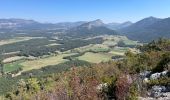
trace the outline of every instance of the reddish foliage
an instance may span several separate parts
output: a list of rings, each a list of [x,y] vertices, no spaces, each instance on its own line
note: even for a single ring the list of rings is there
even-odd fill
[[[130,75],[121,75],[118,79],[116,83],[116,89],[115,93],[117,100],[125,100],[126,96],[127,97],[129,90],[129,88],[132,82],[131,77],[128,76]]]
[[[100,97],[99,99],[98,94],[96,88],[98,84],[98,81],[91,77],[91,78],[88,77],[87,79],[83,79],[83,80],[78,76],[74,73],[70,82],[69,81],[70,85],[70,86],[73,92],[73,94],[71,98],[74,100],[100,100]]]

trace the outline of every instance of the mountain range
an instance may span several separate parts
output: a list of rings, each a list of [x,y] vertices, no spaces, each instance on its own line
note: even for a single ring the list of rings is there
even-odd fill
[[[140,41],[144,42],[148,42],[152,40],[157,39],[161,37],[170,38],[170,18],[166,18],[162,19],[153,17],[148,17],[141,20],[134,23],[133,23],[129,21],[122,23],[110,23],[106,24],[102,22],[103,21],[99,19],[92,21],[87,22],[87,21],[70,22],[52,23],[41,23],[33,20],[17,19],[0,19],[0,34],[5,30],[12,30],[10,31],[19,30],[49,30],[64,29],[66,35],[74,36],[78,37],[83,36],[90,36],[106,34],[112,35],[121,34],[119,35],[124,35],[131,39]]]
[[[14,29],[56,29],[54,28],[59,29],[59,28],[64,29],[62,28],[66,29],[78,26],[86,22],[84,21],[72,22],[68,22],[54,23],[56,24],[50,23],[42,23],[32,20],[18,19],[14,19],[15,18],[11,19],[0,19],[0,27],[1,31],[3,29],[9,29],[7,30]]]

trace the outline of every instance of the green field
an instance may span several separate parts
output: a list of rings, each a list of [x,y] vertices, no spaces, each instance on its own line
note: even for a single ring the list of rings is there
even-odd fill
[[[109,50],[109,47],[107,45],[99,44],[92,44],[90,45],[77,48],[74,49],[75,52],[86,52],[90,51],[97,52],[105,52]]]
[[[84,55],[77,57],[79,60],[83,60],[88,62],[95,63],[106,62],[110,60],[111,60],[112,55],[105,53],[98,53],[86,52]]]
[[[105,62],[111,60],[111,57],[115,55],[119,55],[122,56],[128,51],[130,47],[119,47],[117,46],[118,42],[122,41],[123,42],[128,46],[129,45],[136,45],[140,44],[136,41],[130,40],[126,37],[125,36],[107,35],[102,35],[104,36],[99,36],[103,38],[104,42],[101,44],[95,44],[82,47],[73,49],[74,52],[87,52],[84,55],[77,57],[79,60],[89,61],[87,62],[96,63]],[[92,52],[96,52],[97,53],[92,53]],[[109,47],[112,46],[114,47]],[[106,53],[103,53],[104,52]]]
[[[4,71],[5,73],[14,71],[20,68],[22,68],[22,65],[19,64],[25,61],[23,60],[19,60],[21,61],[17,61],[10,63],[8,63],[4,65]]]
[[[125,43],[127,45],[135,45],[139,44],[138,41],[129,40],[127,37],[123,36],[113,36],[115,35],[110,36],[106,35],[107,36],[103,36],[104,41],[105,40],[103,44],[105,45],[112,46],[116,45],[117,43],[121,41]]]
[[[119,55],[123,56],[125,52],[115,51],[113,50],[109,52],[110,54],[115,55]]]
[[[42,58],[38,58],[33,60],[19,60],[14,62],[8,63],[7,62],[4,66],[4,71],[5,73],[15,71],[19,69],[20,68],[24,69],[21,71],[23,72],[28,71],[34,69],[39,69],[46,66],[51,65],[55,65],[61,63],[63,63],[69,60],[65,59],[62,58],[64,57],[76,54],[77,53],[69,53],[67,54],[62,54],[55,56],[51,56]]]
[[[125,55],[123,54],[129,50],[129,48],[127,47],[116,47],[109,52],[110,54],[119,55]]]
[[[63,59],[63,57],[70,56],[70,55],[74,55],[76,53],[71,53],[69,54],[62,54],[55,56],[53,56],[45,58],[37,59],[38,60],[26,61],[19,64],[22,66],[23,66],[23,71],[22,72],[28,71],[34,69],[39,69],[46,66],[51,65],[55,65],[61,63],[63,63],[69,60],[65,59]]]

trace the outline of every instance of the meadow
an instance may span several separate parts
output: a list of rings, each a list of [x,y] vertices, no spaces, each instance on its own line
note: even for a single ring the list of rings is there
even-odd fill
[[[22,65],[19,64],[25,61],[23,60],[19,60],[21,61],[17,61],[9,63],[4,64],[4,72],[6,73],[18,70],[20,68],[22,68]]]
[[[111,60],[112,55],[111,55],[107,53],[98,53],[86,52],[84,55],[77,57],[79,60],[83,60],[88,62],[95,63],[106,62],[110,60]]]
[[[55,55],[47,56],[45,58],[45,56],[41,58],[38,58],[30,60],[26,59],[18,60],[8,63],[5,63],[4,66],[4,72],[6,73],[15,71],[19,69],[20,68],[22,68],[22,72],[28,71],[34,69],[39,69],[46,66],[52,65],[56,65],[60,63],[63,63],[69,60],[65,59],[62,58],[64,57],[74,55],[77,53],[70,53],[68,54],[61,54],[57,55],[53,56]],[[8,59],[10,59],[9,57]]]
[[[3,63],[8,63],[19,60],[26,58],[23,56],[13,56],[15,57],[10,57],[3,60]]]
[[[36,59],[38,60],[26,61],[19,64],[24,67],[21,68],[23,68],[22,72],[28,71],[34,69],[39,69],[46,66],[52,65],[56,65],[60,63],[63,63],[69,60],[65,59],[62,58],[64,57],[73,55],[76,53],[71,53],[69,54],[62,54],[54,56],[52,56],[44,58]]]
[[[77,48],[73,49],[75,52],[80,52],[78,53],[91,51],[94,52],[105,52],[109,51],[110,48],[106,45],[100,44],[90,44],[90,45]]]

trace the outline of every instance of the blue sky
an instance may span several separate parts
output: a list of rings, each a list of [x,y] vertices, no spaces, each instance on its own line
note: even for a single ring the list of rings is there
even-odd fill
[[[102,19],[105,22],[119,22],[130,21],[134,22],[146,17],[153,16],[157,17],[162,18],[170,17],[170,0],[0,0],[0,18],[21,18],[32,19],[43,22],[53,22],[53,23],[57,22],[61,22],[72,21],[70,22],[77,21],[86,21],[98,19]]]

